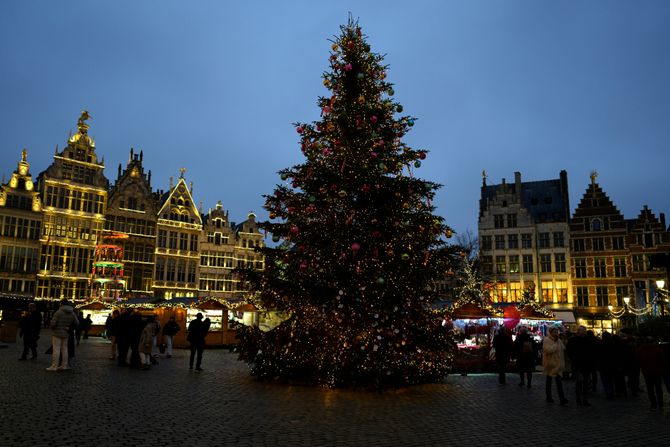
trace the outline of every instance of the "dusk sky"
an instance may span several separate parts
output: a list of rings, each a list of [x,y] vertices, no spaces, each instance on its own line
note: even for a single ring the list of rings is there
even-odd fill
[[[477,231],[478,203],[483,169],[489,173],[489,182],[512,181],[517,170],[525,181],[558,178],[560,169],[567,169],[572,212],[586,189],[592,169],[599,172],[598,182],[627,218],[635,218],[646,203],[656,214],[670,210],[670,1],[560,1],[552,0],[500,1],[176,1],[4,1],[0,5],[0,172],[8,178],[26,147],[34,178],[52,162],[56,144],[62,149],[82,110],[91,113],[89,134],[95,137],[98,157],[104,157],[107,177],[114,182],[119,162],[125,166],[131,146],[144,152],[144,168],[152,171],[152,187],[167,190],[170,176],[178,178],[180,166],[186,168],[185,179],[194,183],[194,198],[206,211],[221,200],[232,221],[242,221],[250,210],[266,221],[262,195],[271,193],[280,179],[276,171],[304,161],[292,123],[319,120],[318,96],[327,94],[320,75],[328,68],[330,42],[350,13],[358,20],[374,51],[386,55],[389,81],[395,84],[395,99],[418,121],[405,140],[415,149],[426,148],[431,153],[414,175],[443,184],[435,200],[437,211],[457,232]]]

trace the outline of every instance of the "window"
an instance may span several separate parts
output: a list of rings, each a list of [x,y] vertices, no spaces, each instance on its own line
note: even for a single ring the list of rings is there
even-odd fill
[[[162,258],[158,258],[156,261],[156,280],[161,282],[164,278],[165,266],[165,260]]]
[[[518,282],[510,282],[510,292],[509,299],[513,302],[518,302],[521,298],[521,284]]]
[[[481,259],[482,274],[492,274],[492,267],[493,263],[492,258],[491,256],[482,256]]]
[[[506,267],[505,256],[497,256],[496,259],[496,273],[499,274],[505,274],[506,272]]]
[[[494,215],[494,228],[503,228],[504,226],[504,215]]]
[[[568,298],[567,281],[556,281],[555,286],[556,290],[557,302],[560,303],[566,303],[568,302]]]
[[[539,233],[538,236],[538,242],[539,248],[549,248],[550,246],[550,242],[549,233]]]
[[[607,277],[606,272],[606,265],[605,258],[594,258],[594,274],[596,278],[603,278]]]
[[[646,269],[646,259],[644,255],[633,255],[633,271],[638,271],[636,272],[645,271]]]
[[[497,302],[508,302],[509,298],[508,296],[508,292],[506,283],[499,283],[497,284],[496,285],[496,294]]]
[[[623,298],[629,296],[629,287],[627,286],[617,286],[616,289],[616,298],[617,306],[623,307],[625,302]]]
[[[518,255],[514,255],[509,257],[509,273],[519,273],[519,257]]]
[[[182,250],[187,250],[188,248],[188,237],[189,235],[185,233],[180,233],[179,236],[179,249]]]
[[[574,260],[575,272],[575,277],[578,278],[586,278],[587,276],[586,259],[584,258],[578,258]]]
[[[482,250],[491,250],[492,248],[492,236],[488,235],[484,236],[482,236],[482,242],[481,246]]]
[[[170,231],[168,237],[169,235],[168,242],[168,248],[172,249],[176,249],[177,247],[177,233],[172,231]]]
[[[626,259],[623,257],[616,257],[618,258],[614,258],[614,276],[617,277],[625,277],[627,276],[626,265]]]
[[[533,255],[523,255],[523,272],[526,273],[533,273]]]
[[[542,301],[545,302],[553,302],[553,294],[552,285],[553,287],[552,281],[542,281],[541,284]]]
[[[508,237],[508,248],[511,249],[517,249],[518,247],[518,234],[509,234]]]
[[[517,227],[517,215],[515,214],[507,214],[507,225],[509,228],[513,228]]]
[[[190,237],[190,242],[189,247],[190,251],[197,251],[198,249],[198,235],[194,234],[191,234]]]
[[[166,273],[166,280],[169,281],[174,281],[175,277],[176,263],[174,259],[169,259],[167,260]]]
[[[557,253],[554,255],[555,263],[555,271],[558,272],[566,272],[566,261],[565,254],[561,253]]]
[[[562,232],[554,232],[553,235],[554,247],[563,247],[564,245],[564,233]]]
[[[505,249],[505,236],[503,235],[495,235],[495,248],[498,249]]]
[[[583,239],[573,239],[572,242],[573,247],[573,251],[579,252],[584,251],[585,251],[585,240]]]
[[[595,237],[597,238],[592,238],[592,250],[595,251],[603,251],[604,249],[604,238],[600,237]]]
[[[522,243],[522,249],[532,248],[532,235],[529,233],[525,233],[521,235]]]
[[[577,302],[577,306],[584,307],[588,307],[589,305],[588,292],[588,288],[586,287],[577,287],[576,290]]]
[[[601,307],[605,307],[609,305],[608,294],[608,290],[607,286],[597,286],[596,289],[596,296],[597,306]]]
[[[543,272],[551,272],[551,255],[549,254],[541,254],[540,257],[540,271]]]
[[[596,218],[597,219],[592,219],[591,223],[591,227],[592,231],[601,231],[601,227],[602,225],[601,220]]]
[[[634,282],[635,288],[635,298],[632,299],[633,302],[636,303],[640,300],[645,304],[647,304],[647,300],[646,283],[645,281],[636,281]]]
[[[615,250],[623,250],[624,248],[624,237],[622,236],[612,237],[612,249]]]
[[[165,248],[166,246],[167,232],[164,230],[160,230],[158,231],[158,235],[157,246],[160,248]]]

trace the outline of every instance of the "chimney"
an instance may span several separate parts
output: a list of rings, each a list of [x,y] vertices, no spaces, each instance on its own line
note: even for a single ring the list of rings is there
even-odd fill
[[[521,174],[518,170],[514,172],[515,184],[515,190],[517,197],[520,202],[521,190]]]
[[[659,216],[660,221],[663,227],[664,231],[666,231],[667,227],[666,226],[665,214],[661,212]]]

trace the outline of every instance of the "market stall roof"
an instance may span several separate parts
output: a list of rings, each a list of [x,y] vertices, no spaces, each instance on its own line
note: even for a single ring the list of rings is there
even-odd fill
[[[112,307],[106,303],[103,302],[98,300],[95,300],[90,302],[82,304],[76,306],[77,309],[90,310],[98,310],[109,309]]]
[[[550,320],[554,320],[556,319],[553,313],[547,309],[539,306],[535,306],[531,304],[527,304],[519,309],[519,317],[523,319]]]
[[[568,324],[572,323],[576,323],[575,314],[571,311],[554,311],[554,312],[556,319],[563,321],[563,323],[567,323]]]
[[[259,310],[254,305],[250,303],[246,303],[239,306],[235,308],[235,311],[242,312],[255,312]]]
[[[502,316],[496,310],[492,308],[488,308],[476,303],[468,302],[457,307],[451,310],[451,315],[453,319],[478,318],[493,318]]]
[[[190,306],[194,308],[207,309],[227,309],[227,306],[221,302],[215,299],[211,299],[199,300],[192,302]]]

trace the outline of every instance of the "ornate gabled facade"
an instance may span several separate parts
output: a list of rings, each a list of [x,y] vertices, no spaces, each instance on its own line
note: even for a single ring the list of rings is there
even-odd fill
[[[153,289],[154,259],[156,247],[156,232],[158,212],[158,196],[152,191],[151,182],[151,171],[145,173],[143,162],[143,151],[138,154],[131,149],[129,159],[124,171],[119,164],[117,179],[109,193],[107,208],[105,227],[106,232],[126,235],[127,237],[118,239],[118,243],[122,247],[126,292],[125,296],[129,297],[148,296],[153,295]]]
[[[38,274],[37,298],[62,299],[85,299],[89,294],[89,283],[95,246],[104,226],[108,187],[108,181],[104,175],[104,161],[98,162],[95,150],[95,142],[88,134],[89,125],[85,122],[90,118],[88,112],[84,111],[78,121],[76,134],[69,137],[66,148],[61,152],[56,151],[53,163],[37,177],[37,188],[43,200],[43,226],[41,240],[41,252]]]
[[[645,205],[636,219],[628,220],[628,234],[625,241],[630,253],[630,274],[632,285],[630,296],[637,308],[643,307],[648,304],[653,304],[657,293],[656,281],[661,280],[668,281],[666,270],[652,268],[649,258],[655,255],[665,253],[670,253],[670,234],[666,226],[665,215],[661,212],[659,218]],[[623,303],[618,300],[617,305],[622,307]]]
[[[27,152],[24,148],[21,154],[21,158],[9,181],[0,185],[0,292],[15,295],[34,296],[36,288],[36,274],[39,260],[40,238],[42,223],[42,206],[40,198],[34,187],[27,160]]]
[[[575,298],[575,313],[578,323],[601,330],[612,330],[612,321],[608,306],[623,302],[623,296],[630,296],[630,258],[626,240],[628,225],[624,217],[596,181],[597,175],[594,171],[591,175],[591,182],[575,211],[570,223],[571,235],[571,265],[573,280],[573,294]]]
[[[187,297],[198,297],[199,285],[198,281],[200,260],[199,245],[200,235],[202,231],[202,219],[199,211],[196,207],[192,197],[192,186],[188,187],[183,177],[185,169],[181,168],[181,175],[173,187],[171,178],[169,191],[162,196],[157,217],[157,236],[155,254],[155,263],[153,287],[155,296],[169,299],[176,296]]]
[[[493,302],[520,302],[524,290],[536,290],[535,296],[545,305],[558,309],[568,309],[571,305],[569,265],[569,205],[567,175],[566,171],[561,171],[558,179],[540,181],[522,182],[520,173],[516,171],[514,183],[506,183],[504,179],[501,184],[487,185],[485,175],[481,190],[480,209],[478,226],[482,272],[496,288]]]
[[[203,218],[203,230],[200,241],[200,273],[199,284],[200,294],[204,296],[231,300],[237,288],[232,271],[236,265],[235,256],[236,234],[229,221],[228,212],[224,211],[220,200],[214,210],[210,210]]]

